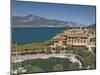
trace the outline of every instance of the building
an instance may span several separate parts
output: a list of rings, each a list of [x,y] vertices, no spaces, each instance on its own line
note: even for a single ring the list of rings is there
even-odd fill
[[[91,41],[91,39],[95,39],[96,37],[95,38],[96,34],[95,36],[95,30],[91,29],[83,29],[79,28],[81,29],[68,29],[61,33],[56,35],[56,36],[52,38],[51,43],[52,47],[56,48],[57,47],[64,48],[68,46],[68,45],[75,46],[86,46],[86,48],[88,44],[89,46],[92,42],[93,45],[93,42],[95,46],[95,40],[93,41]]]

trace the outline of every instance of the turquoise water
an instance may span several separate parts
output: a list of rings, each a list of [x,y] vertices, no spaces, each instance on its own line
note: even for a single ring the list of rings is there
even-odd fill
[[[42,28],[37,27],[39,28],[12,28],[12,43],[24,44],[27,43],[36,43],[45,41],[50,39],[58,33],[63,31],[67,28],[57,27],[53,27],[55,28],[51,27],[52,28],[48,27],[49,28],[43,27],[44,28],[40,27]]]

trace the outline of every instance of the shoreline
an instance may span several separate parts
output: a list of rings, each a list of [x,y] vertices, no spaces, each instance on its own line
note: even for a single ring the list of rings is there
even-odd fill
[[[79,65],[80,70],[82,68],[82,64],[80,60],[75,57],[77,55],[70,53],[62,53],[54,54],[56,53],[52,54],[35,54],[27,55],[23,55],[19,56],[21,55],[16,56],[12,56],[12,63],[21,62],[27,60],[42,59],[40,60],[44,59],[48,59],[53,57],[56,58],[63,58],[71,60],[69,61],[73,63],[77,62]]]

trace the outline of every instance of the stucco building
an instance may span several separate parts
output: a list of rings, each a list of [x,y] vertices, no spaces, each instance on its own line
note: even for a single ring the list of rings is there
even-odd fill
[[[58,34],[54,37],[52,38],[51,43],[52,47],[55,47],[53,48],[58,47],[59,47],[63,48],[69,46],[67,45],[78,46],[86,46],[91,44],[91,43],[95,45],[95,40],[93,41],[90,40],[92,39],[96,39],[95,30],[93,29],[84,29],[81,28],[77,29],[68,29],[63,32]]]

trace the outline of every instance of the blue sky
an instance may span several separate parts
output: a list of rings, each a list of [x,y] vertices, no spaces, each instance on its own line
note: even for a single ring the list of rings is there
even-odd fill
[[[54,19],[68,21],[72,21],[77,22],[81,24],[84,24],[89,25],[95,23],[95,12],[96,14],[95,8],[96,10],[95,6],[88,6],[78,5],[62,4],[53,4],[43,3],[29,2],[13,1],[12,6],[12,15],[15,16],[26,16],[30,14],[31,14],[42,17],[49,19]]]

